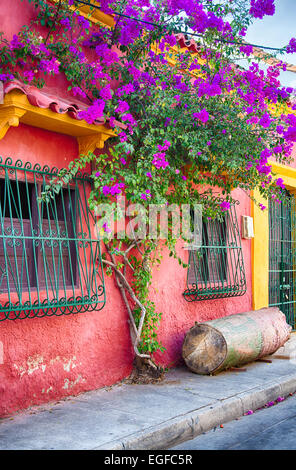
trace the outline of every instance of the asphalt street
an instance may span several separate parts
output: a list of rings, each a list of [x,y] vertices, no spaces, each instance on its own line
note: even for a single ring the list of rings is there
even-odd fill
[[[295,395],[273,406],[258,410],[251,414],[225,424],[212,430],[173,448],[177,450],[296,450],[296,397]]]

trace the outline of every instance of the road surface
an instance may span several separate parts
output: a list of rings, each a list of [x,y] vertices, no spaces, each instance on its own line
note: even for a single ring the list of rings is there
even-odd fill
[[[296,396],[288,397],[286,400],[271,407],[259,410],[250,415],[241,417],[237,420],[224,424],[222,428],[218,427],[189,441],[172,448],[178,450],[277,450],[296,450]]]

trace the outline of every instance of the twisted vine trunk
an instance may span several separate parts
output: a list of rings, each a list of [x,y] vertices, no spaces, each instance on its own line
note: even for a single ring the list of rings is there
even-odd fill
[[[111,251],[109,246],[105,243],[106,250],[110,257],[111,261],[104,259],[102,260],[105,265],[113,269],[117,286],[120,292],[129,317],[128,323],[129,321],[130,334],[134,352],[134,368],[129,380],[134,383],[146,383],[161,380],[164,374],[163,369],[155,364],[150,354],[144,354],[139,351],[138,346],[141,340],[141,335],[146,315],[146,307],[142,304],[127,280],[126,272],[127,264],[133,271],[133,269],[126,256],[128,251],[138,244],[133,244],[125,251],[123,273],[116,263],[114,256]],[[146,272],[151,272],[150,259],[148,252],[141,253],[143,257],[142,265]],[[133,313],[133,307],[130,303],[130,300],[141,309],[141,314],[138,326],[137,327]]]

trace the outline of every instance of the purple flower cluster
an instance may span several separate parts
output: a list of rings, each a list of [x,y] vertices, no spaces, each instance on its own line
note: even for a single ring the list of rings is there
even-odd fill
[[[96,46],[95,50],[102,64],[103,64],[108,67],[112,65],[113,63],[118,61],[119,57],[117,53],[109,47],[106,43],[103,43]]]
[[[158,169],[162,168],[165,169],[169,164],[169,162],[165,160],[166,156],[165,152],[158,152],[153,155],[154,157],[152,164]]]
[[[296,51],[296,38],[292,38],[289,43],[289,44],[286,49],[286,52],[289,53],[295,53]]]
[[[137,122],[134,118],[131,113],[126,113],[121,116],[121,120],[126,124],[128,128],[130,133],[132,134],[132,131],[133,127],[137,126]]]
[[[142,200],[148,200],[146,199],[151,198],[151,194],[150,190],[147,189],[144,194],[143,192],[140,197],[141,197]]]
[[[120,113],[124,113],[128,111],[129,109],[129,104],[125,101],[119,100],[118,103],[117,107],[115,109],[116,112]]]
[[[200,112],[192,114],[193,119],[197,119],[204,123],[206,123],[209,119],[209,114],[208,112],[204,107]]]
[[[240,51],[249,57],[253,52],[253,47],[250,45],[242,45],[244,46],[240,46]]]
[[[125,186],[124,183],[116,183],[112,186],[104,185],[102,188],[102,192],[104,196],[117,196],[121,194]]]
[[[12,74],[8,73],[0,73],[0,81],[6,82],[7,81],[13,80],[14,78],[14,76]]]
[[[221,212],[222,211],[226,211],[230,209],[231,204],[227,201],[224,201],[220,203]]]
[[[285,189],[285,187],[284,182],[282,178],[277,178],[276,183],[276,185],[283,189]]]
[[[24,78],[29,82],[30,82],[34,79],[34,75],[35,76],[33,71],[31,70],[27,70],[29,71],[24,71],[23,74]]]
[[[215,84],[215,80],[211,83],[208,81],[201,83],[198,90],[198,96],[201,97],[205,96],[209,97],[213,97],[222,94],[222,90],[220,84],[217,79]]]
[[[272,121],[269,114],[267,113],[265,113],[261,118],[259,121],[259,123],[262,127],[267,128],[269,128],[272,122]]]
[[[273,16],[275,12],[275,7],[274,0],[251,0],[251,4],[250,13],[254,18],[258,18],[261,19],[266,15]]]
[[[123,96],[124,95],[128,95],[134,92],[135,90],[133,84],[129,83],[125,85],[124,85],[116,90],[115,95],[119,97]]]
[[[60,22],[60,23],[66,30],[71,28],[71,22],[69,18],[65,17],[61,19]]]
[[[12,50],[15,49],[23,48],[24,46],[24,44],[20,41],[18,36],[17,35],[13,35],[13,38],[10,43],[10,47]]]
[[[107,85],[101,88],[99,92],[100,96],[103,100],[111,100],[112,98],[112,96],[110,84],[107,84]]]
[[[75,11],[73,14],[74,19],[78,21],[79,26],[85,29],[88,29],[90,26],[90,22],[82,16],[80,15]]]
[[[270,149],[266,148],[261,152],[259,163],[256,166],[257,171],[262,174],[266,175],[270,175],[272,167],[266,163],[268,163],[268,158],[272,156],[272,152]]]
[[[164,145],[158,145],[158,149],[159,151],[157,153],[153,154],[154,160],[153,158],[152,164],[158,169],[162,168],[165,169],[168,165],[169,167],[169,163],[166,159],[166,153],[165,153],[170,146],[171,144],[169,141],[165,140],[163,144]]]
[[[72,92],[74,96],[80,96],[84,98],[86,98],[86,94],[85,93],[80,87],[76,86],[75,85],[72,89]]]
[[[89,124],[91,124],[98,119],[102,118],[104,115],[105,102],[102,100],[96,100],[88,109],[84,111],[80,111],[78,114],[79,119],[83,119]]]
[[[55,74],[54,75],[59,73],[59,67],[60,63],[54,58],[50,58],[52,59],[43,59],[40,61],[39,68],[42,72],[53,74]]]

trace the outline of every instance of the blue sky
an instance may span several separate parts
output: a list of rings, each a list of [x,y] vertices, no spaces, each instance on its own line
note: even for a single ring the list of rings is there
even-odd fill
[[[260,45],[275,47],[282,47],[288,44],[289,40],[293,37],[296,37],[296,0],[275,0],[276,12],[274,17],[266,16],[262,19],[256,19],[251,27],[249,27],[246,37],[245,36],[246,41]],[[283,86],[291,86],[296,88],[296,74],[291,72],[282,72],[280,79]],[[289,63],[296,65],[296,53],[292,54],[287,54],[279,57]]]

